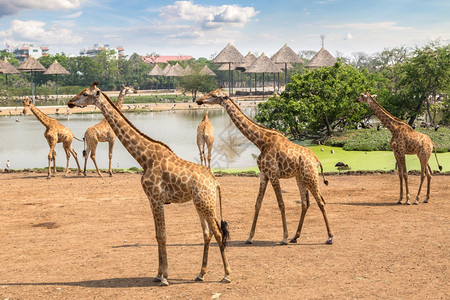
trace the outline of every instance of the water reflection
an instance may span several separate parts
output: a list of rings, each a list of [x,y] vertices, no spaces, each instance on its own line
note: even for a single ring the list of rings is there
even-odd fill
[[[199,163],[199,153],[196,143],[196,133],[197,127],[204,115],[204,109],[184,110],[162,112],[136,113],[124,113],[127,117],[140,131],[154,139],[164,142],[181,158]],[[11,160],[11,169],[36,168],[46,167],[49,148],[44,136],[45,127],[38,121],[33,114],[24,116],[0,117],[0,168],[5,168],[6,161]],[[215,140],[212,153],[212,159],[211,163],[213,168],[244,168],[256,166],[256,162],[254,156],[259,154],[259,150],[240,133],[230,119],[227,113],[222,109],[208,109],[208,115],[215,129]],[[71,129],[77,138],[82,138],[87,128],[101,121],[103,115],[99,113],[91,113],[91,109],[87,108],[86,113],[73,115],[52,115],[63,125]],[[113,156],[113,168],[121,168],[140,167],[119,141],[116,141]],[[98,143],[96,159],[100,169],[108,169],[108,143]],[[56,146],[57,158],[57,166],[65,166],[65,156],[61,143]],[[74,140],[72,146],[81,158],[84,147],[83,142]],[[255,114],[255,107],[247,107],[242,110],[251,117]],[[92,162],[89,158],[87,169],[95,169]],[[75,168],[77,164],[71,159],[70,167]],[[84,164],[84,159],[80,159],[80,163]]]

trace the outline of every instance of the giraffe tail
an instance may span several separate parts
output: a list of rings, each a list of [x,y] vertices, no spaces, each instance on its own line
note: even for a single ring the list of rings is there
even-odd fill
[[[86,157],[87,154],[86,149],[86,144],[85,137],[83,137],[83,141],[84,145],[83,144],[84,148],[82,153],[84,158],[85,157]]]
[[[219,183],[217,186],[219,193],[220,214],[221,219],[220,226],[221,227],[219,227],[222,232],[222,243],[224,248],[226,248],[230,237],[230,235],[227,222],[223,220],[222,211],[222,202],[221,189]]]
[[[319,165],[321,170],[321,174],[323,178],[324,184],[328,186],[329,182],[325,179],[325,176],[323,171],[323,167],[321,163],[319,161],[318,163]]]
[[[80,139],[75,136],[74,137],[75,139],[79,141],[84,141],[84,137],[83,139]]]
[[[439,163],[438,161],[436,149],[436,145],[434,143],[433,145],[435,157],[439,170],[442,171],[442,167]]]

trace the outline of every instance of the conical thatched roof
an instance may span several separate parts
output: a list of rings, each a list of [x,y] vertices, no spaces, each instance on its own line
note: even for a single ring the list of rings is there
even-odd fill
[[[314,68],[332,66],[337,62],[336,58],[334,58],[323,46],[316,54],[308,63],[306,66],[308,68]]]
[[[209,76],[216,76],[216,74],[206,65],[200,70],[199,74]]]
[[[301,63],[303,62],[301,58],[286,44],[278,51],[278,52],[271,57],[271,60],[275,63]]]
[[[11,64],[5,58],[4,60],[0,60],[0,73],[7,74],[19,74],[20,72]]]
[[[170,64],[166,64],[168,65],[163,69],[163,75],[166,76],[166,75],[170,70],[172,67]]]
[[[164,71],[156,64],[154,68],[148,73],[148,75],[153,76],[162,76],[164,75]]]
[[[260,57],[258,57],[256,61],[250,66],[246,69],[245,73],[280,73],[281,69],[266,56],[264,52]]]
[[[228,44],[211,62],[214,63],[243,63],[246,61],[245,60],[242,54],[233,46],[229,43]]]
[[[166,71],[166,69],[169,69],[165,73],[164,76],[168,76],[169,77],[173,76],[174,77],[183,76],[184,70],[178,63],[176,65],[172,66],[169,65],[163,70]]]
[[[289,70],[293,68],[293,65],[289,63],[276,63],[277,66],[281,69],[285,69],[285,66],[287,70]]]
[[[193,72],[193,70],[191,66],[189,65],[184,69],[184,73],[182,74],[187,75],[191,75]]]
[[[257,58],[252,52],[248,52],[248,53],[245,57],[245,64],[244,68],[247,68],[251,66],[257,59]]]
[[[20,70],[26,72],[42,72],[46,71],[46,68],[35,59],[34,57],[30,56],[17,68]]]
[[[66,75],[70,74],[64,67],[55,60],[43,74],[54,75],[52,74],[62,75]]]

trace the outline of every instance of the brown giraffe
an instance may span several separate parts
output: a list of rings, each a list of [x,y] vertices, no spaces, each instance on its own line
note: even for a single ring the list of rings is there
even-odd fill
[[[398,204],[402,204],[403,194],[403,180],[405,184],[406,200],[405,204],[410,205],[410,197],[408,185],[408,177],[405,158],[405,154],[417,154],[421,165],[421,179],[417,195],[413,204],[418,204],[421,188],[426,174],[427,178],[427,193],[423,203],[428,203],[430,194],[430,187],[432,172],[430,165],[428,163],[430,156],[434,150],[435,155],[440,171],[442,168],[437,161],[436,148],[429,136],[416,131],[406,122],[393,116],[387,111],[375,100],[376,95],[370,95],[368,91],[358,97],[356,101],[362,103],[367,103],[374,113],[385,127],[390,130],[392,137],[390,143],[397,163],[400,182],[400,194]]]
[[[108,169],[109,176],[112,176],[112,157],[114,145],[116,137],[114,132],[109,125],[106,119],[103,119],[101,122],[92,126],[87,129],[84,135],[84,140],[87,148],[83,151],[83,155],[85,159],[84,166],[84,176],[86,176],[86,168],[89,155],[94,163],[96,169],[99,176],[102,177],[95,158],[96,150],[97,146],[99,142],[109,142],[109,171]],[[124,98],[129,91],[134,93],[138,93],[135,89],[131,87],[127,87],[122,85],[121,89],[116,101],[116,105],[121,111],[124,100]]]
[[[258,157],[257,162],[260,172],[260,182],[259,193],[256,201],[254,218],[249,237],[246,243],[252,243],[258,216],[267,185],[268,181],[270,181],[274,189],[281,214],[283,227],[283,239],[281,244],[287,244],[288,233],[286,224],[285,209],[279,179],[284,178],[296,178],[302,201],[302,211],[297,231],[291,242],[295,243],[300,235],[304,219],[307,211],[310,205],[308,191],[312,194],[318,204],[323,215],[328,234],[327,244],[332,244],[333,240],[333,235],[330,228],[326,212],[324,199],[321,194],[319,188],[319,176],[316,168],[320,166],[323,174],[322,166],[318,159],[311,150],[296,144],[290,141],[278,131],[261,126],[253,121],[241,111],[238,105],[219,88],[207,94],[197,101],[198,104],[219,104],[223,106],[238,129],[252,142],[260,149],[261,153]],[[328,184],[324,177],[325,184]]]
[[[46,128],[44,135],[47,141],[50,148],[48,156],[48,174],[47,178],[50,178],[52,176],[51,169],[51,162],[53,159],[53,177],[56,173],[56,152],[55,150],[56,144],[61,142],[66,153],[67,161],[65,172],[65,176],[69,175],[68,174],[68,170],[69,164],[70,154],[72,154],[77,164],[78,168],[78,175],[81,175],[81,170],[80,165],[78,161],[76,152],[72,149],[72,142],[74,137],[78,140],[83,141],[75,137],[71,130],[64,126],[59,122],[55,119],[48,116],[39,110],[32,102],[29,98],[28,98],[23,101],[24,107],[23,112],[24,116],[28,107],[36,117]]]
[[[200,155],[201,164],[208,165],[209,170],[211,167],[210,163],[211,159],[212,148],[214,140],[214,128],[211,123],[208,116],[206,111],[202,120],[197,129],[197,144],[199,149]],[[206,157],[205,150],[205,143],[208,149],[208,157]]]
[[[97,86],[99,82],[94,82],[91,87],[85,89],[69,101],[68,107],[94,105],[101,110],[112,129],[126,149],[136,160],[144,170],[141,180],[142,186],[149,199],[153,215],[158,246],[159,264],[158,272],[155,281],[159,281],[163,285],[168,285],[168,266],[166,246],[166,234],[164,214],[164,203],[184,203],[192,200],[199,216],[203,231],[204,243],[203,257],[201,271],[195,280],[202,281],[207,268],[208,251],[213,234],[219,246],[225,271],[225,275],[221,282],[229,282],[230,271],[225,253],[226,241],[229,235],[226,222],[222,218],[222,211],[220,185],[213,175],[206,167],[181,159],[164,143],[152,139],[139,131]],[[217,192],[219,197],[221,222],[217,220],[215,211]]]

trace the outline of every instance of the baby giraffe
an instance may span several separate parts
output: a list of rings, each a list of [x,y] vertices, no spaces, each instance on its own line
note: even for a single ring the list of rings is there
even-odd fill
[[[99,142],[109,142],[109,168],[108,170],[109,176],[112,176],[112,157],[115,140],[116,136],[105,118],[101,122],[90,127],[86,131],[84,136],[84,140],[86,144],[86,149],[82,152],[85,159],[83,175],[86,176],[86,170],[88,157],[90,156],[95,166],[98,175],[102,177],[95,158],[96,150],[97,146]],[[138,93],[135,89],[131,87],[127,87],[122,85],[121,90],[116,101],[116,105],[121,111],[124,100],[124,98],[129,91],[134,93]]]
[[[211,156],[212,148],[214,141],[214,128],[211,123],[208,116],[207,111],[197,129],[197,144],[199,149],[200,155],[201,164],[206,166],[208,161],[208,168],[211,169]],[[208,149],[208,155],[206,158],[205,149],[205,143]]]
[[[55,119],[48,116],[41,111],[33,104],[29,98],[28,98],[23,101],[24,106],[23,113],[25,115],[28,107],[36,117],[46,128],[44,135],[50,147],[50,150],[48,156],[48,180],[52,176],[51,169],[51,160],[53,160],[53,177],[56,172],[56,155],[55,148],[57,143],[62,143],[64,149],[66,153],[67,161],[65,172],[65,176],[68,176],[68,171],[70,155],[71,153],[74,157],[78,167],[78,175],[81,175],[81,170],[80,165],[78,161],[76,152],[72,148],[72,143],[74,136],[71,130],[61,124]],[[81,140],[75,137],[77,140]]]
[[[225,275],[221,282],[229,282],[230,271],[225,253],[226,242],[229,235],[226,222],[222,218],[222,211],[220,185],[213,175],[206,167],[181,159],[166,145],[147,136],[139,131],[98,87],[99,82],[94,82],[91,87],[85,89],[69,101],[68,107],[84,107],[88,105],[95,105],[100,109],[116,135],[126,149],[131,154],[144,170],[141,180],[142,187],[149,199],[154,219],[156,235],[158,246],[159,266],[157,275],[155,279],[163,285],[168,285],[168,264],[166,246],[166,234],[164,212],[164,203],[184,203],[192,200],[198,213],[203,231],[204,244],[203,259],[201,270],[196,280],[202,281],[206,272],[209,247],[213,234],[219,246],[225,271]],[[221,222],[217,219],[215,210],[217,195],[219,198]]]
[[[285,207],[283,199],[279,180],[283,178],[291,178],[295,176],[300,193],[302,204],[302,210],[297,232],[290,242],[295,243],[300,235],[304,219],[307,211],[310,205],[308,190],[316,201],[323,215],[328,235],[327,244],[332,244],[333,240],[333,235],[330,228],[325,207],[326,203],[320,192],[319,183],[319,177],[317,169],[320,165],[323,177],[323,171],[321,163],[311,150],[296,144],[290,141],[279,132],[262,126],[256,123],[243,113],[235,102],[219,88],[207,94],[197,101],[197,104],[218,104],[223,106],[238,129],[252,142],[260,149],[261,153],[257,159],[257,164],[260,171],[260,186],[255,208],[253,223],[247,243],[253,243],[252,239],[254,235],[259,212],[268,182],[270,181],[275,192],[282,219],[283,229],[283,239],[281,244],[287,244],[288,233],[287,229],[285,213]],[[324,177],[324,183],[328,184]]]

